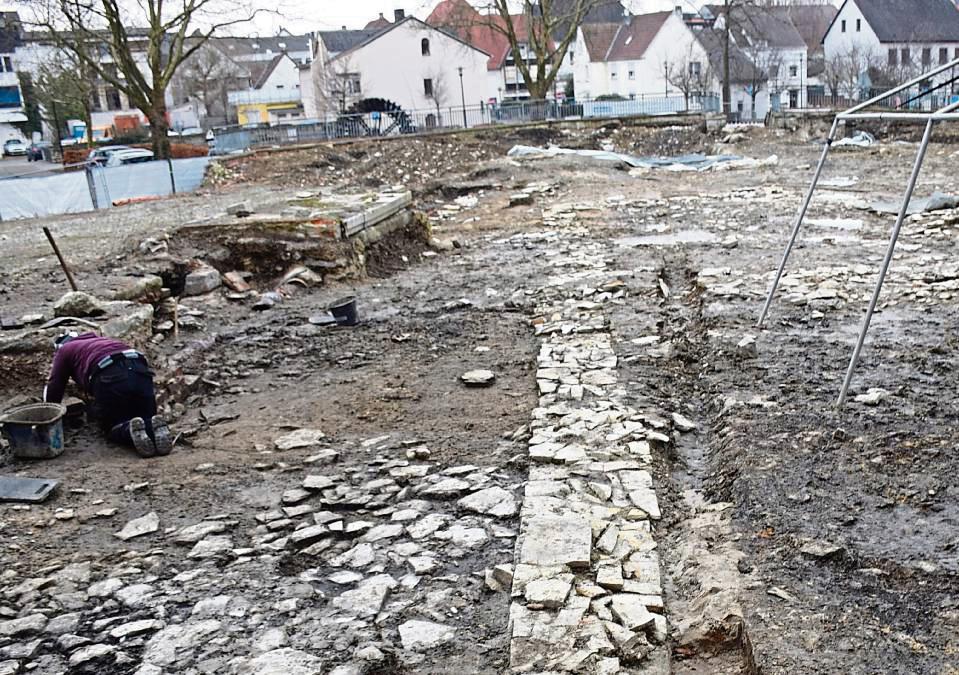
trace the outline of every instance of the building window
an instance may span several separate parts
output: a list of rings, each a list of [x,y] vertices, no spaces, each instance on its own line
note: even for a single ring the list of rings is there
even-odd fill
[[[12,65],[12,61],[10,56],[2,56],[2,67],[0,67],[0,72],[14,72],[14,69]]]
[[[905,67],[909,65],[911,61],[910,48],[902,48],[900,51],[900,61],[901,65]]]
[[[424,56],[430,56],[430,44],[429,39],[423,38],[421,41],[421,54]]]
[[[423,79],[424,88],[424,92],[425,96],[429,97],[433,97],[433,83],[432,79]]]
[[[931,65],[932,58],[931,55],[931,48],[923,48],[921,57],[923,66],[927,66]]]
[[[122,109],[122,105],[119,92],[115,89],[106,89],[107,108],[111,111],[120,110]]]
[[[790,77],[794,78],[798,76],[798,66],[794,65],[793,65],[791,66],[790,67]]]
[[[695,61],[689,63],[689,74],[693,77],[700,77],[702,71],[700,62]]]
[[[948,55],[948,48],[940,48],[939,53],[939,65],[943,65],[949,62]]]
[[[276,89],[282,89],[286,86],[285,85],[279,84],[277,86],[276,84]]]
[[[856,18],[856,32],[861,32],[861,19]]]
[[[894,67],[898,65],[898,54],[897,49],[891,47],[888,51],[888,60],[887,62],[888,66]]]
[[[617,79],[618,73],[616,70],[612,70],[610,74],[611,79]]]
[[[956,47],[954,51],[954,59],[959,59],[959,47]]]
[[[633,80],[635,79],[635,73],[634,69],[630,68],[628,71],[628,79]]]
[[[842,20],[841,23],[841,32],[844,33],[847,31],[847,24],[846,20]]]

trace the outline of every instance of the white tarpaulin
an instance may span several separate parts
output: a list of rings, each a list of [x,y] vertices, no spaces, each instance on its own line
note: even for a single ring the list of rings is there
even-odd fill
[[[175,184],[177,193],[193,191],[201,186],[209,157],[198,157],[171,161],[156,161],[113,167],[92,169],[91,176],[95,192],[97,208],[108,208],[115,203],[140,197],[170,195]],[[94,209],[87,173],[82,170],[48,176],[0,180],[0,220],[10,220],[89,211]],[[171,164],[173,173],[171,185]]]
[[[778,165],[778,157],[774,155],[764,160],[759,160],[733,155],[713,155],[691,154],[673,157],[640,157],[607,151],[583,149],[570,149],[553,146],[545,148],[517,145],[510,149],[507,155],[515,159],[532,159],[562,156],[575,156],[604,161],[622,162],[637,170],[661,169],[671,171],[703,171],[727,168],[753,168]]]

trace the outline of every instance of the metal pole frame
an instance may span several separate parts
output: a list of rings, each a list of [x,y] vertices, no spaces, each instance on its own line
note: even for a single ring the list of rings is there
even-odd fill
[[[892,230],[889,243],[869,305],[861,326],[855,349],[850,360],[840,393],[836,403],[836,408],[841,408],[845,403],[849,389],[880,294],[895,251],[896,244],[912,198],[930,141],[933,127],[936,121],[935,116],[930,116],[927,122],[926,127],[900,209],[896,222]]]
[[[900,209],[868,308],[861,326],[856,346],[852,355],[836,405],[838,409],[844,405],[848,392],[883,284],[893,257],[898,238],[910,204],[926,154],[931,137],[934,124],[941,121],[959,120],[959,102],[950,104],[930,113],[862,113],[863,109],[940,73],[959,66],[959,58],[951,62],[856,106],[836,116],[811,184],[801,207],[757,325],[761,327],[764,323],[790,254],[796,240],[836,134],[839,122],[854,119],[884,119],[906,121],[926,121],[926,127]]]
[[[807,211],[820,178],[830,150],[835,138],[840,120],[837,115],[827,138],[811,184],[808,190],[793,227],[790,239],[788,241],[760,317],[757,323],[757,327],[762,327],[766,319],[774,296],[783,275],[786,264],[797,238]]]

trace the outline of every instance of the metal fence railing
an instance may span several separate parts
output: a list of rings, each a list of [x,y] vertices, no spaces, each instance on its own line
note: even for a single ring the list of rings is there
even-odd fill
[[[459,107],[441,106],[435,108],[409,111],[403,110],[351,114],[329,115],[324,120],[303,120],[272,126],[264,124],[216,129],[211,152],[220,155],[243,151],[253,147],[279,145],[340,139],[424,133],[446,130],[482,127],[552,120],[657,115],[688,112],[718,112],[721,108],[718,96],[706,94],[687,97],[680,95],[641,95],[628,99],[573,101],[527,101]]]

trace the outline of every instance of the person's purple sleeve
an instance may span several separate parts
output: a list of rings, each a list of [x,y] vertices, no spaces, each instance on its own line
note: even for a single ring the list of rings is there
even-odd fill
[[[45,402],[58,403],[62,401],[66,386],[71,375],[71,370],[66,348],[61,348],[55,355],[50,375],[46,386],[44,390],[44,398]]]

